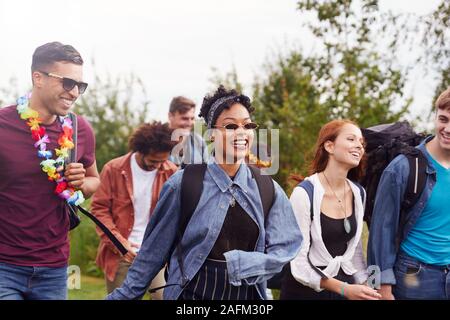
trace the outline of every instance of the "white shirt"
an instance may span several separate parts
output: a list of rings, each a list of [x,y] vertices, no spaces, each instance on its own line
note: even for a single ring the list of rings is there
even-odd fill
[[[136,160],[136,154],[133,154],[131,158],[131,167],[133,187],[134,224],[128,240],[132,242],[141,245],[142,243],[145,231],[150,218],[151,199],[152,195],[153,184],[156,177],[157,170],[149,171],[143,170],[138,164]]]
[[[356,283],[364,283],[367,279],[366,263],[363,255],[361,239],[363,227],[364,204],[362,202],[359,187],[349,180],[348,181],[354,196],[355,211],[355,215],[357,223],[357,228],[355,236],[349,241],[346,252],[341,256],[332,257],[328,251],[322,239],[322,231],[320,221],[320,210],[325,191],[319,179],[317,173],[307,178],[314,186],[313,203],[313,222],[311,227],[310,201],[306,191],[300,187],[295,187],[290,199],[296,218],[302,233],[303,239],[302,247],[298,255],[291,262],[291,272],[294,278],[305,286],[308,286],[319,292],[323,290],[320,286],[321,277],[311,266],[308,261],[308,254],[314,266],[326,267],[322,272],[330,278],[335,278],[341,267],[345,274],[354,276]],[[310,249],[310,231],[311,229],[312,244]]]

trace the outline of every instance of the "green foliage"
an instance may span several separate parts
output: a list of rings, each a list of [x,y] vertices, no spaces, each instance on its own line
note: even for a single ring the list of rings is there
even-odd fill
[[[284,185],[289,174],[304,163],[304,153],[299,150],[305,151],[310,149],[311,143],[314,143],[316,134],[320,128],[322,122],[326,122],[329,116],[328,111],[322,108],[316,108],[319,104],[320,90],[311,74],[313,66],[298,53],[292,52],[288,58],[280,57],[276,63],[265,66],[268,77],[265,81],[257,81],[254,85],[254,92],[255,120],[265,128],[275,128],[280,130],[280,169],[275,179]]]
[[[8,86],[6,87],[1,87],[0,90],[0,108],[9,105],[15,104],[18,97],[22,96],[23,95],[27,92],[26,90],[21,92],[19,91],[20,86],[18,85],[17,78],[13,77],[11,77],[8,81]],[[29,91],[32,89],[28,88],[27,90]]]
[[[437,99],[440,94],[448,88],[450,87],[450,63],[447,69],[445,69],[441,70],[441,72],[439,76],[439,84],[436,88],[432,103],[433,102],[434,103]],[[429,109],[432,110],[436,110],[434,109]]]
[[[450,1],[443,0],[435,11],[431,14],[424,17],[424,22],[427,27],[424,33],[422,42],[426,50],[426,56],[430,64],[431,69],[435,71],[439,83],[435,90],[435,94],[433,98],[433,103],[441,93],[450,86],[450,62],[449,58],[450,54]]]
[[[320,1],[304,0],[298,2],[298,8],[307,27],[315,37],[319,51],[306,55],[304,50],[294,49],[285,54],[281,54],[265,64],[262,75],[258,75],[253,84],[253,104],[256,108],[255,119],[262,127],[280,129],[280,169],[275,178],[285,189],[289,189],[288,178],[291,173],[307,174],[307,166],[312,155],[314,144],[321,126],[332,119],[345,118],[354,120],[362,127],[397,121],[405,115],[413,99],[404,96],[404,87],[407,76],[407,69],[399,69],[394,62],[395,52],[380,52],[377,42],[383,30],[388,31],[381,23],[386,19],[378,10],[378,1],[370,0],[340,0]],[[223,77],[215,76],[212,80],[216,83],[223,83],[230,87],[242,88],[234,69]]]
[[[99,243],[99,238],[96,233],[95,228],[96,227],[95,223],[81,213],[79,213],[81,220],[81,222],[79,226],[70,232],[70,255],[69,264],[79,266],[83,275],[97,276],[102,276],[102,271],[97,267],[95,262]],[[90,204],[89,199],[86,204],[82,206],[89,210]]]
[[[431,13],[420,18],[422,23],[426,25],[426,26],[422,35],[422,42],[427,50],[425,58],[429,58],[431,62],[441,65],[449,66],[448,58],[450,55],[450,48],[448,44],[450,40],[450,34],[449,30],[450,24],[450,1],[443,0],[435,10]]]
[[[267,128],[280,128],[280,170],[275,178],[287,189],[287,177],[294,172],[307,174],[307,167],[320,126],[333,119],[342,118],[352,119],[363,127],[396,121],[406,114],[412,99],[404,98],[405,72],[397,69],[388,61],[384,61],[379,53],[371,45],[371,28],[377,8],[377,1],[362,1],[355,9],[355,1],[299,1],[299,8],[302,13],[312,13],[317,19],[306,24],[326,50],[307,57],[300,50],[291,50],[287,55],[279,55],[275,61],[265,64],[265,77],[254,82],[254,104],[256,108],[255,117],[258,122]]]
[[[407,51],[411,61],[406,67],[411,70],[416,69],[422,74],[429,75],[436,81],[435,90],[435,95],[429,103],[430,113],[427,118],[434,112],[432,107],[438,95],[449,86],[450,82],[450,49],[449,43],[450,39],[450,2],[447,0],[442,0],[432,12],[422,15],[418,15],[407,13],[393,14],[392,12],[384,13],[380,22],[382,26],[382,35],[380,38],[389,42],[392,56],[399,52]],[[422,120],[427,121],[425,114]]]
[[[68,290],[68,300],[103,300],[106,296],[106,292],[105,279],[101,278],[86,276],[85,277],[84,272],[81,277],[81,289],[72,289]]]
[[[212,76],[209,80],[213,85],[214,86],[209,89],[210,92],[214,92],[217,88],[219,84],[223,85],[227,88],[231,88],[235,89],[239,92],[243,92],[243,86],[241,82],[239,80],[237,71],[234,65],[233,64],[231,71],[226,73],[227,74],[223,75],[219,72],[217,68],[212,68],[213,75]]]
[[[71,245],[69,265],[75,265],[79,266],[83,274],[94,276],[102,276],[102,271],[97,267],[95,263],[98,245],[99,243],[99,238],[96,233],[95,228],[95,224],[89,219],[81,215],[82,221],[79,226],[70,233],[70,241]]]
[[[93,86],[89,88],[86,94],[82,96],[74,111],[86,117],[91,124],[94,130],[96,138],[96,156],[99,172],[105,163],[114,158],[125,154],[128,150],[128,140],[130,135],[137,126],[145,122],[149,114],[149,101],[143,84],[140,79],[133,75],[127,77],[114,79],[109,77],[104,80],[97,75]]]

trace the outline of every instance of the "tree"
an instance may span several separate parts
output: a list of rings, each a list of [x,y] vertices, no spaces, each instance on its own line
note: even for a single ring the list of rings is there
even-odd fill
[[[15,101],[27,91],[20,92],[18,83],[17,78],[13,77],[11,77],[8,82],[8,86],[6,87],[0,88],[0,108],[9,105],[15,104]]]
[[[376,46],[371,42],[372,24],[376,23],[378,10],[377,1],[316,1],[298,1],[298,7],[301,13],[312,13],[315,19],[306,24],[323,48],[307,57],[299,50],[292,50],[286,55],[280,54],[275,61],[266,64],[264,77],[256,79],[254,86],[254,105],[256,109],[255,116],[257,121],[267,128],[280,128],[280,170],[275,178],[286,188],[287,180],[290,173],[297,172],[307,175],[307,167],[318,132],[321,126],[329,120],[339,118],[350,118],[363,127],[396,121],[406,114],[412,100],[404,97],[405,72],[396,68],[393,62],[382,58],[382,54],[376,51]]]
[[[126,154],[128,150],[128,139],[133,130],[139,125],[145,122],[149,115],[149,102],[145,88],[140,79],[133,75],[121,78],[115,78],[107,77],[105,81],[96,75],[94,87],[89,87],[88,93],[82,96],[74,111],[82,115],[88,119],[94,130],[96,138],[96,153],[97,165],[100,171],[105,163],[116,157]]]
[[[448,44],[450,40],[450,2],[446,0],[442,0],[432,12],[423,15],[419,15],[411,13],[398,13],[386,12],[381,15],[381,24],[382,28],[379,33],[381,38],[388,43],[391,54],[390,59],[393,59],[392,53],[407,52],[409,57],[406,62],[402,61],[404,67],[412,71],[414,70],[421,74],[429,77],[435,80],[435,95],[430,102],[430,116],[432,113],[432,106],[438,95],[449,86],[450,82],[450,48]],[[423,120],[427,120],[424,116]]]
[[[435,73],[438,83],[432,103],[436,100],[440,93],[450,86],[450,62],[449,58],[450,54],[450,1],[443,0],[436,9],[430,14],[421,18],[422,22],[426,27],[422,36],[422,44],[425,49],[425,53],[422,58],[430,69]]]

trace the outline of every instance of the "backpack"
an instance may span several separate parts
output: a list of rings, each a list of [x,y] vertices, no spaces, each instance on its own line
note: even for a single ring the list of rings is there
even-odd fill
[[[399,229],[397,242],[401,242],[403,235],[403,227],[408,219],[406,215],[417,202],[425,186],[427,176],[426,174],[427,160],[424,154],[415,147],[426,137],[424,135],[416,133],[407,121],[403,121],[390,124],[385,124],[363,129],[362,132],[366,142],[366,146],[365,150],[367,159],[367,167],[365,175],[360,181],[361,185],[366,189],[367,194],[367,198],[364,218],[369,228],[374,206],[375,198],[379,182],[383,172],[390,162],[399,155],[402,154],[408,159],[410,171],[408,178],[408,182],[403,201],[401,205],[399,224]]]
[[[298,188],[299,187],[303,188],[306,192],[308,196],[310,204],[310,216],[311,224],[312,224],[314,216],[313,207],[313,203],[314,185],[308,180],[303,180],[302,182],[298,184]],[[308,253],[307,257],[310,265],[321,277],[321,278],[325,279],[329,278],[322,271],[314,265],[312,263]],[[363,187],[359,184],[354,182],[357,187],[359,188],[362,201],[363,205],[366,200],[366,193]],[[310,249],[312,244],[311,238],[312,240],[311,233],[311,227],[310,229]]]
[[[179,253],[183,251],[181,240],[188,224],[199,202],[203,189],[203,182],[205,173],[207,168],[207,164],[204,163],[200,164],[189,164],[185,166],[181,183],[181,197],[180,201],[181,205],[181,215],[176,237],[169,255],[169,258],[176,249]],[[262,203],[264,214],[264,221],[267,221],[267,217],[273,204],[275,192],[274,185],[271,177],[267,175],[262,175],[259,168],[252,166],[247,166],[250,168],[253,177],[256,181]],[[188,279],[185,275],[183,262],[181,253],[177,258],[182,276],[182,286],[184,287],[187,283]],[[170,284],[165,286],[152,289],[148,292],[152,293],[158,290],[176,284]],[[166,266],[165,273],[165,279],[168,280],[168,266]]]

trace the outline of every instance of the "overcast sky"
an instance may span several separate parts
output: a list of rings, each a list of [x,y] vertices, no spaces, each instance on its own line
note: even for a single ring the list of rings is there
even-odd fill
[[[164,120],[171,97],[178,95],[186,95],[200,104],[204,95],[212,87],[209,79],[213,76],[212,67],[216,68],[222,73],[229,71],[234,65],[242,82],[249,88],[255,75],[261,74],[261,66],[273,52],[295,44],[307,49],[313,42],[301,32],[302,17],[296,9],[296,0],[193,0],[189,1],[177,0],[144,1],[82,0],[0,0],[0,36],[2,47],[0,51],[0,88],[6,86],[11,76],[18,79],[20,89],[26,90],[30,85],[30,73],[31,55],[37,46],[54,40],[73,45],[81,53],[85,61],[85,80],[92,83],[94,76],[91,60],[95,58],[95,69],[101,76],[108,72],[114,76],[134,73],[143,80],[151,102],[150,107],[153,118]],[[402,12],[427,13],[435,8],[439,0],[385,0],[380,2],[382,8]],[[418,74],[407,89],[415,94],[414,113],[419,114],[432,97],[434,86],[430,83],[422,80],[423,76]]]

